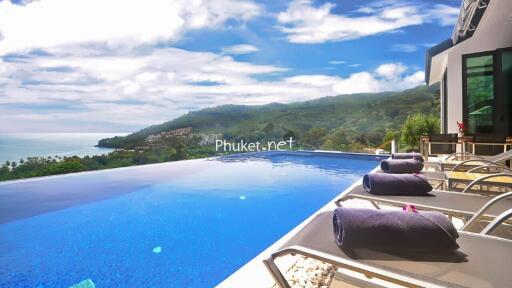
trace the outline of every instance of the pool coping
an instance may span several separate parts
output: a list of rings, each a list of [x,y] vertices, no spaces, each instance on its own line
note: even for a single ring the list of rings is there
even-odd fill
[[[263,260],[268,258],[272,253],[276,251],[285,243],[300,231],[304,227],[313,220],[315,216],[323,212],[335,210],[336,206],[333,201],[346,194],[362,182],[362,177],[361,177],[322,207],[275,242],[268,247],[263,251],[230,275],[215,287],[220,288],[247,287],[247,283],[251,283],[251,287],[271,287],[275,284],[274,280],[263,263]],[[380,170],[380,166],[378,164],[375,168],[367,173],[372,173]],[[286,266],[290,266],[294,263],[285,263]],[[374,154],[365,154],[369,156]]]

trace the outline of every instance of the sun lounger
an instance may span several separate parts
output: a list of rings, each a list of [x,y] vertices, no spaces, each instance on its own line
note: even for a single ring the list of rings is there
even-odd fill
[[[443,189],[441,188],[445,186],[446,176],[445,172],[437,171],[422,171],[417,174],[419,174],[425,176],[428,180],[431,185],[432,185],[433,189]],[[377,171],[374,173],[385,173],[382,171]]]
[[[428,155],[437,154],[452,154],[457,150],[457,146],[460,144],[458,138],[458,134],[454,133],[450,133],[448,134],[433,134],[429,135],[428,150]]]
[[[446,173],[447,181],[447,185],[446,189],[451,191],[474,192],[495,195],[511,190],[512,186],[512,174],[506,173],[489,174],[447,171]],[[473,189],[476,185],[480,188],[477,190]]]
[[[316,216],[303,228],[267,259],[263,261],[269,271],[280,287],[286,288],[290,286],[274,261],[278,257],[290,254],[299,254],[334,265],[339,268],[344,268],[361,273],[369,278],[374,277],[396,284],[411,287],[509,287],[512,282],[512,275],[509,270],[512,265],[512,241],[489,236],[465,232],[459,232],[460,236],[457,241],[460,247],[456,252],[432,253],[419,254],[413,253],[390,254],[366,249],[357,250],[354,258],[349,257],[336,245],[333,234],[333,212],[326,212]]]
[[[445,172],[437,171],[422,171],[417,174],[423,175],[429,179],[442,180],[446,180],[446,174]],[[374,173],[385,173],[385,172],[381,170],[378,170]]]
[[[413,204],[417,209],[422,210],[438,211],[450,216],[462,218],[467,220],[471,218],[490,202],[494,198],[471,193],[458,193],[446,191],[439,191],[435,190],[431,191],[429,196],[390,196],[374,195],[367,193],[361,185],[357,185],[352,190],[336,199],[335,204],[341,208],[343,202],[352,199],[357,199],[369,201],[378,209],[383,204],[393,206],[401,207],[408,204]],[[479,220],[492,221],[500,214],[512,207],[512,192],[501,195],[498,201],[492,202],[487,209],[479,215]]]
[[[439,162],[435,162],[429,161],[424,162],[425,167],[433,167],[441,171],[466,171],[480,166],[493,165],[497,168],[499,168],[499,166],[507,168],[503,163],[508,160],[512,160],[512,150],[509,150],[502,153],[486,158],[476,155],[465,152],[463,153],[455,153],[450,155],[444,159]]]
[[[495,155],[501,152],[506,152],[510,146],[510,143],[506,143],[506,137],[502,135],[496,136],[498,135],[475,134],[472,141],[468,141],[469,146],[473,148],[471,150],[473,154],[484,155]]]
[[[490,195],[498,195],[504,192],[511,190],[512,184],[512,171],[503,173],[477,173],[470,170],[465,172],[455,171],[448,171],[444,172],[438,171],[423,171],[419,174],[425,175],[435,190],[445,190],[459,192],[475,192]],[[472,187],[478,187],[481,188],[477,190]],[[487,189],[480,189],[484,187]],[[484,166],[479,166],[480,168]],[[376,173],[381,173],[380,171]]]

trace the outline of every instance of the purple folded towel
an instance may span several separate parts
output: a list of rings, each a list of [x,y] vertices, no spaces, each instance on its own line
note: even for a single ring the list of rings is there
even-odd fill
[[[421,154],[413,152],[411,153],[393,153],[391,157],[393,159],[415,159],[421,162],[424,162],[424,159]]]
[[[452,251],[459,248],[456,240],[459,236],[451,221],[443,214],[439,212],[417,212],[346,208],[338,208],[334,211],[333,222],[334,234],[337,245],[344,249],[364,248],[376,250],[417,251]]]
[[[429,195],[428,193],[433,189],[425,176],[417,174],[397,174],[375,173],[365,174],[363,178],[363,187],[366,192],[376,195],[394,195],[417,196],[422,196]]]
[[[422,162],[415,159],[386,159],[381,162],[381,170],[386,173],[394,173],[398,174],[405,173],[417,173],[422,170],[424,166]]]

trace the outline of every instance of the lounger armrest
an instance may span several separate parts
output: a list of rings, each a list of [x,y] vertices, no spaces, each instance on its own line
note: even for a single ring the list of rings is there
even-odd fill
[[[485,180],[497,177],[507,177],[511,179],[511,184],[512,182],[512,174],[506,173],[498,173],[494,174],[491,174],[483,176],[473,181],[469,184],[466,187],[461,193],[465,193],[471,190],[472,187],[476,185],[480,184]]]
[[[497,196],[493,198],[489,201],[479,210],[465,223],[461,229],[461,231],[465,231],[469,229],[478,219],[480,217],[489,209],[497,203],[502,200],[507,198],[512,197],[512,192],[508,192],[501,195]]]
[[[484,165],[473,168],[465,172],[470,173],[478,173],[476,172],[480,169],[491,168],[496,168],[502,172],[506,171],[507,172],[512,172],[512,170],[508,168],[498,164],[487,164],[489,165]]]
[[[457,171],[458,168],[464,165],[467,165],[468,163],[477,162],[485,163],[490,164],[499,165],[496,163],[488,160],[482,159],[472,159],[470,160],[466,160],[459,163],[453,167],[451,171],[453,172]]]
[[[289,288],[290,286],[286,280],[285,276],[281,272],[275,263],[275,259],[281,256],[288,255],[293,255],[297,254],[325,262],[340,268],[344,268],[371,277],[375,277],[394,284],[407,287],[421,287],[442,288],[442,286],[394,273],[376,267],[372,267],[353,260],[341,258],[331,254],[326,253],[298,245],[285,247],[280,250],[273,253],[267,259],[263,260],[266,267],[278,285],[282,288]]]
[[[502,213],[498,216],[489,224],[482,230],[481,234],[489,235],[501,224],[511,217],[512,217],[512,208]]]

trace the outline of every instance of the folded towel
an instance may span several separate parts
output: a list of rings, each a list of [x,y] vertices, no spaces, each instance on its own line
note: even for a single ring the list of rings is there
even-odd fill
[[[459,245],[455,242],[459,235],[451,221],[443,214],[439,212],[416,212],[367,209],[343,208],[338,208],[334,211],[333,222],[334,234],[337,245],[344,249],[364,248],[376,250],[417,251],[452,251],[458,249]]]
[[[421,154],[413,152],[411,153],[393,153],[391,157],[393,159],[415,159],[421,162],[424,162],[424,159]]]
[[[398,174],[405,173],[417,173],[422,170],[424,166],[422,162],[415,159],[386,159],[381,162],[381,170],[386,173],[394,173]]]
[[[365,174],[363,178],[363,187],[366,192],[376,195],[394,195],[417,196],[426,196],[433,189],[425,176],[417,174],[397,174],[375,173]]]

